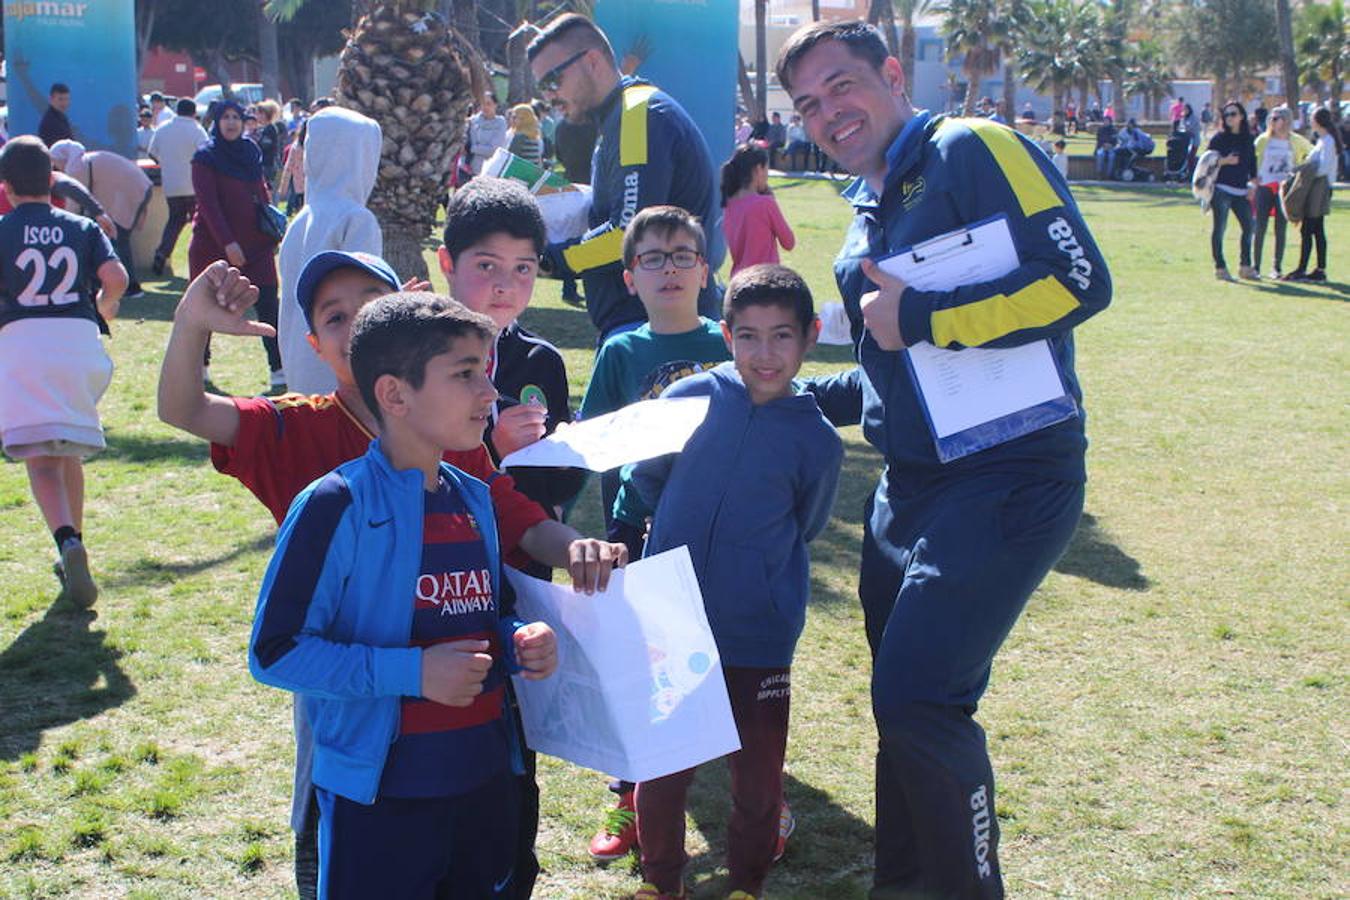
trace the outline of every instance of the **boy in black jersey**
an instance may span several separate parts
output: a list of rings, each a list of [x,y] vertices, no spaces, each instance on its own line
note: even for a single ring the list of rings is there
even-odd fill
[[[515,181],[481,176],[455,192],[448,205],[442,247],[438,250],[441,269],[448,281],[451,295],[470,309],[489,316],[500,330],[489,361],[489,374],[500,396],[484,438],[495,462],[552,432],[559,423],[571,421],[568,380],[562,356],[553,345],[521,327],[516,320],[530,302],[538,267],[538,257],[546,241],[545,227],[535,198]],[[521,468],[510,471],[519,489],[558,519],[581,489],[586,472],[573,468]],[[547,578],[547,569],[540,567],[530,573]]]
[[[23,135],[8,142],[0,152],[0,183],[14,210],[0,219],[0,382],[7,388],[0,396],[0,440],[7,455],[25,461],[33,494],[61,554],[56,570],[64,585],[62,597],[86,607],[98,597],[82,539],[84,484],[82,459],[106,447],[96,405],[110,382],[113,366],[99,339],[99,317],[114,319],[129,278],[105,235],[94,222],[53,208],[50,202],[51,160],[45,145],[37,138]],[[96,276],[102,287],[92,298],[90,284]]]

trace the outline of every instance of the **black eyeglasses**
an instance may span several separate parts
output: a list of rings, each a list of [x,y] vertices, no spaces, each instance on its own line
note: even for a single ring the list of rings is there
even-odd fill
[[[1224,111],[1224,118],[1242,118],[1242,113],[1236,110]]]
[[[558,65],[549,70],[536,81],[538,88],[543,91],[556,91],[560,83],[562,73],[569,67],[588,53],[591,48],[587,48],[580,51],[568,58]]]
[[[658,271],[664,269],[668,259],[678,269],[690,269],[695,267],[701,258],[701,254],[697,251],[685,249],[669,252],[654,250],[636,255],[636,266],[649,271]]]

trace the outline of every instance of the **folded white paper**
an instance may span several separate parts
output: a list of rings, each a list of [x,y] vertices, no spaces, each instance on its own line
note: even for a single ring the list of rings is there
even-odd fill
[[[559,667],[551,677],[537,681],[514,678],[528,747],[629,781],[651,780],[724,756],[740,748],[718,654],[687,548],[682,546],[615,570],[607,591],[590,596],[575,593],[570,586],[540,581],[510,568],[506,570],[517,597],[517,614],[527,621],[546,621],[559,636]]]
[[[502,459],[502,468],[517,466],[553,467],[577,467],[599,472],[669,453],[679,452],[707,415],[709,398],[705,396],[647,400],[632,404],[612,413],[574,423],[560,425],[552,434]]]

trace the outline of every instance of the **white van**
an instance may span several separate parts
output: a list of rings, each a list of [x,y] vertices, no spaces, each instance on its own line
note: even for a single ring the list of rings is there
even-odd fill
[[[246,107],[261,101],[264,97],[262,84],[257,83],[236,83],[231,86],[236,100]],[[194,97],[199,117],[205,115],[210,103],[222,99],[223,93],[220,84],[206,85]]]

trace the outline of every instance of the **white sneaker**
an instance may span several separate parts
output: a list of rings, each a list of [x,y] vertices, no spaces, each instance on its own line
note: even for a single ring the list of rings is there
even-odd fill
[[[68,538],[61,548],[61,566],[64,572],[64,588],[62,592],[63,597],[82,607],[92,606],[98,595],[98,589],[92,578],[88,562],[87,552],[81,541],[75,538]]]

